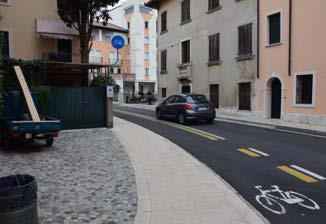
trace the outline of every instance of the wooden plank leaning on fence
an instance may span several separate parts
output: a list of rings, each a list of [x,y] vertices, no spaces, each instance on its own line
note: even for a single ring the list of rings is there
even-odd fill
[[[36,108],[33,100],[29,89],[23,74],[21,69],[20,66],[14,66],[15,72],[23,92],[28,108],[29,111],[33,121],[40,121],[40,118]]]

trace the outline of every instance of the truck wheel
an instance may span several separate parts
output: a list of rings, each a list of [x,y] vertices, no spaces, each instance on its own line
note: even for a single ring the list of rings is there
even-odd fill
[[[52,138],[54,137],[47,139],[46,142],[46,146],[51,147],[53,146],[54,139]]]

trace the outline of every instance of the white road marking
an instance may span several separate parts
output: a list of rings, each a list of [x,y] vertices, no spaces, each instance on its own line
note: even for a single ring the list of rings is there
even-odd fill
[[[322,181],[326,180],[326,178],[311,171],[305,169],[299,166],[295,165],[290,165],[290,167],[291,167],[302,172],[307,174],[318,179]]]
[[[261,155],[266,157],[270,156],[270,155],[266,153],[253,148],[248,148],[248,149]]]
[[[127,112],[122,110],[113,110],[117,112],[126,114],[134,116],[139,117],[156,122],[161,123],[171,123],[167,121],[157,120],[157,119],[146,115],[136,114],[131,112]],[[226,138],[209,133],[198,129],[193,128],[186,126],[173,123],[174,126],[179,126],[183,128],[191,130],[199,133],[213,137],[220,140],[225,141],[226,139]]]

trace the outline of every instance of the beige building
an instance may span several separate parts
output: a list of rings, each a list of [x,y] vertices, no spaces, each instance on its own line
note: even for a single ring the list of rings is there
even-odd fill
[[[78,35],[77,31],[70,29],[63,24],[60,19],[57,12],[56,1],[54,0],[32,0],[28,1],[22,0],[0,0],[0,13],[3,18],[0,23],[0,31],[4,34],[5,40],[4,53],[13,58],[30,59],[38,59],[42,58],[55,59],[65,61],[73,60],[77,62],[81,58],[78,54],[79,44]]]
[[[236,113],[254,113],[257,109],[257,97],[256,93],[257,65],[257,0],[251,0],[239,1],[229,0],[150,0],[147,5],[158,9],[158,65],[160,73],[159,78],[159,92],[162,97],[181,92],[193,92],[207,95],[212,103],[222,111]]]

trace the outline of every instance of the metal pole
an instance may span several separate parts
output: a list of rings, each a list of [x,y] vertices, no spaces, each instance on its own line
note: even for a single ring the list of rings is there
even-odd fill
[[[106,101],[107,107],[107,128],[113,128],[113,98],[110,98],[108,96]]]
[[[107,86],[106,91],[106,100],[107,116],[107,128],[113,128],[113,86]]]

